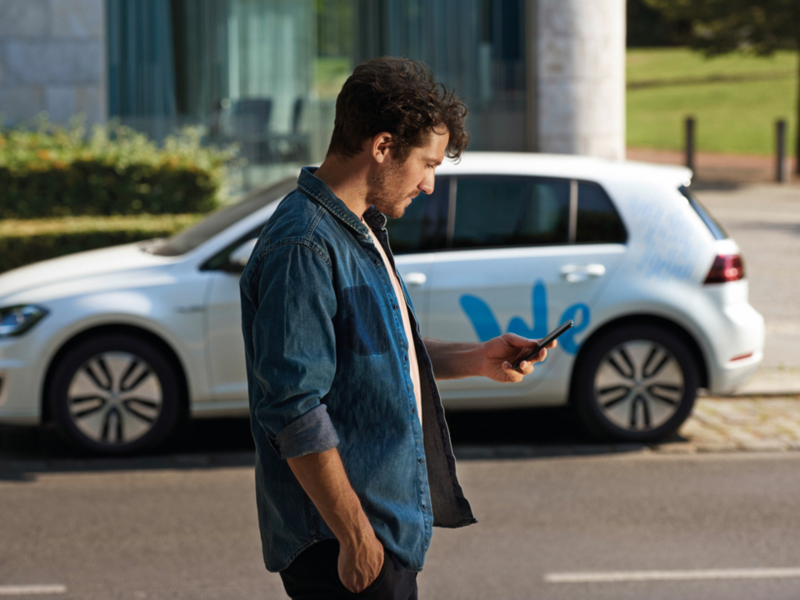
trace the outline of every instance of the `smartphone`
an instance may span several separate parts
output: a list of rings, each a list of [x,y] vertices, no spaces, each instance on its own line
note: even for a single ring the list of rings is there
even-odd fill
[[[535,356],[540,351],[542,347],[547,346],[549,343],[557,338],[574,325],[573,320],[568,320],[542,338],[537,345],[529,349],[525,349],[524,354],[516,359],[512,364],[512,368],[518,369],[521,362],[529,360]]]

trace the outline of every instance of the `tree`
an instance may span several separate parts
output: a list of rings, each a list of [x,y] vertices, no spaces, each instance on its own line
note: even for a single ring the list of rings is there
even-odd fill
[[[691,24],[684,19],[678,20],[670,19],[660,11],[648,5],[647,0],[626,0],[626,46],[630,48],[684,46],[688,43],[686,38]]]
[[[692,24],[689,38],[691,46],[709,56],[724,54],[736,51],[750,52],[761,55],[770,55],[780,49],[794,49],[800,51],[800,0],[645,0],[646,4],[659,11],[671,20],[688,19]],[[800,174],[800,52],[798,52],[798,95],[797,114],[798,132],[796,138],[797,174]]]

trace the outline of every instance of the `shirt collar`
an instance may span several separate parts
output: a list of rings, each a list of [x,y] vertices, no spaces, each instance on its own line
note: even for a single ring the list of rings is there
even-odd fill
[[[387,218],[372,205],[364,214],[364,222],[348,208],[346,204],[339,199],[325,183],[314,175],[318,167],[303,167],[298,178],[298,187],[361,237],[369,237],[367,226],[383,228]]]

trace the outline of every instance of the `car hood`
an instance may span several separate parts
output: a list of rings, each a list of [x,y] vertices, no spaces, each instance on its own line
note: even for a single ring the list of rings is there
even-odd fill
[[[137,243],[74,254],[21,267],[0,275],[0,305],[42,301],[62,296],[84,294],[89,292],[143,284],[142,279],[158,279],[165,269],[155,269],[177,263],[175,257],[161,257],[142,251],[141,243]]]

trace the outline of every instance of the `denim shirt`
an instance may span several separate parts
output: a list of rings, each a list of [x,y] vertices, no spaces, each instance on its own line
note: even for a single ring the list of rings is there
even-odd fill
[[[408,364],[408,345],[392,281],[364,223],[314,174],[314,168],[302,169],[296,190],[287,196],[264,228],[240,282],[252,432],[256,447],[256,495],[263,554],[268,571],[283,571],[299,553],[318,541],[336,538],[294,476],[285,459],[337,448],[350,482],[379,540],[408,570],[421,571],[434,526],[458,527],[477,522],[456,478],[455,462],[429,355],[425,349],[405,286],[403,290],[409,309],[420,372],[423,412],[421,425]],[[364,215],[394,267],[385,227],[386,217],[372,206]]]

